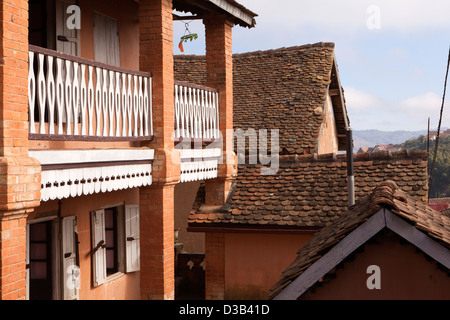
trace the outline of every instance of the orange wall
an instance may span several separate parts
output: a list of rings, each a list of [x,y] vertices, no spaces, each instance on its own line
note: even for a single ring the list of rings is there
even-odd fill
[[[337,153],[338,149],[337,132],[336,125],[333,108],[330,96],[327,94],[327,100],[325,105],[324,116],[325,116],[324,121],[322,125],[319,139],[318,152],[320,154],[333,153]]]
[[[267,295],[268,291],[279,279],[282,271],[295,259],[298,249],[311,237],[310,235],[294,234],[240,233],[225,233],[225,299],[259,299],[263,298]]]
[[[450,277],[447,273],[437,267],[436,263],[429,260],[412,245],[403,241],[396,235],[389,233],[381,238],[377,237],[377,242],[366,244],[363,252],[356,254],[354,260],[343,263],[343,268],[338,268],[335,276],[331,281],[316,289],[312,294],[303,298],[308,299],[385,299],[389,300],[400,299],[412,300],[417,299],[450,299]],[[365,284],[370,274],[366,274],[369,265],[376,265],[380,267],[381,290],[374,289],[369,290]]]
[[[119,191],[65,199],[61,200],[61,215],[66,216],[77,215],[77,229],[79,240],[79,254],[81,279],[79,296],[81,300],[85,300],[140,299],[140,283],[139,272],[130,273],[121,275],[115,279],[97,287],[92,287],[92,270],[90,254],[91,248],[91,231],[90,212],[102,208],[100,207],[122,204],[139,204],[139,194],[138,189],[131,189]],[[41,202],[41,204],[29,218],[32,219],[37,214],[58,210],[58,201]]]
[[[187,226],[188,216],[191,210],[197,194],[200,184],[199,180],[192,182],[178,183],[175,187],[174,206],[175,204],[175,228],[179,228],[179,243],[183,243],[183,252],[196,253],[205,253],[205,234],[196,232],[187,232]]]

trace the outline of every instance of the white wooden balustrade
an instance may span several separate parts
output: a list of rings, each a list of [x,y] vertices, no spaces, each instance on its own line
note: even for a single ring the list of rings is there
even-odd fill
[[[30,45],[29,58],[29,125],[30,139],[64,139],[83,140],[107,138],[114,140],[146,140],[151,138],[153,134],[152,117],[151,74],[114,67],[77,57]]]
[[[200,139],[204,141],[220,139],[219,122],[219,115],[218,94],[217,90],[203,86],[195,85],[183,82],[175,81],[175,108],[174,112],[175,122],[175,140],[188,139]]]

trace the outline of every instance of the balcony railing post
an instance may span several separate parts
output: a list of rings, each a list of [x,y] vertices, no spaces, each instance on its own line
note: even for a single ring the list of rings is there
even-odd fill
[[[94,100],[95,96],[94,92],[93,77],[93,66],[89,66],[88,69],[88,77],[87,98],[88,118],[88,135],[91,136],[94,134],[93,126]]]
[[[87,94],[87,88],[85,79],[86,75],[86,65],[82,64],[80,66],[81,75],[80,76],[80,102],[81,124],[81,135],[85,136],[87,131],[86,126],[87,126],[86,122]]]
[[[33,134],[33,133],[37,132],[35,130],[35,119],[34,114],[35,106],[36,88],[35,81],[36,83],[34,72],[34,52],[29,51],[29,60],[28,83],[28,88],[29,118],[29,133]]]
[[[56,68],[57,72],[56,81],[56,87],[57,117],[57,134],[59,135],[63,135],[63,120],[64,98],[64,94],[63,71],[63,63],[62,59],[58,58],[57,57],[56,62],[57,67]],[[31,113],[30,116],[31,118]]]
[[[49,117],[49,124],[48,131],[49,129],[49,134],[54,134],[54,126],[55,100],[56,96],[55,87],[55,83],[53,73],[53,62],[54,58],[51,56],[47,56],[47,62],[48,66],[47,71],[47,80],[46,84],[47,90],[48,113]]]

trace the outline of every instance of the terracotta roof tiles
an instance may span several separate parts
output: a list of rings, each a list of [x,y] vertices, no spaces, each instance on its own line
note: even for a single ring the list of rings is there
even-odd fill
[[[188,222],[190,227],[202,227],[206,225],[243,227],[266,226],[281,228],[319,228],[329,224],[338,219],[340,213],[348,207],[346,159],[345,155],[303,156],[293,156],[280,156],[280,163],[278,171],[275,175],[261,175],[262,164],[253,165],[245,164],[238,165],[238,174],[227,203],[223,207],[208,214],[208,210],[203,210],[198,214],[204,199],[200,191],[196,205],[189,217]],[[367,195],[381,182],[387,180],[393,180],[404,190],[420,201],[426,201],[428,188],[427,181],[427,157],[426,152],[414,151],[401,151],[392,153],[385,152],[355,155],[354,167],[355,183],[355,198],[360,199]]]
[[[235,129],[241,129],[245,131],[249,129],[279,129],[279,154],[313,154],[317,148],[320,128],[324,119],[322,109],[325,104],[329,87],[338,87],[337,76],[337,69],[334,59],[334,43],[317,43],[316,44],[237,54],[233,54],[233,75],[234,99],[233,120]],[[175,79],[204,85],[206,85],[206,64],[204,56],[183,56],[175,56]],[[344,107],[339,105],[341,100],[333,102],[339,137],[339,146],[341,150],[345,149],[345,124],[348,120]]]

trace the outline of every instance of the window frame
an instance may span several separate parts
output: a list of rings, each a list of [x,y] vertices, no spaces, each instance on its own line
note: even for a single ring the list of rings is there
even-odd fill
[[[119,272],[119,256],[118,252],[121,250],[119,244],[119,221],[118,223],[119,217],[117,207],[105,209],[105,228],[106,262],[106,271],[107,277]],[[108,256],[112,252],[113,258],[113,265],[112,267],[109,265]],[[107,215],[112,215],[111,219],[112,221],[112,225],[110,228],[107,223],[108,218]],[[108,231],[112,233],[112,245],[108,240]]]
[[[93,286],[96,287],[119,277],[125,274],[139,271],[139,266],[131,269],[127,267],[127,251],[129,248],[126,238],[126,229],[127,225],[126,220],[126,212],[127,208],[138,208],[138,205],[126,205],[122,203],[102,207],[101,209],[91,212],[91,222],[92,250],[100,251],[103,250],[104,257],[94,256],[99,252],[94,252],[91,257],[91,263],[93,270]],[[95,238],[99,236],[94,234],[96,231],[94,225],[95,221],[94,217],[96,213],[102,212],[103,220],[103,238],[106,242],[106,226],[105,211],[111,209],[115,212],[117,234],[116,232],[117,246],[117,271],[109,273],[108,274],[106,258],[106,243],[104,248],[96,249],[94,248],[99,244],[95,242]],[[97,259],[104,259],[104,272],[103,270],[99,270],[102,274],[96,273],[97,264]],[[138,254],[140,256],[139,244],[137,244]],[[140,223],[138,221],[134,223]]]

